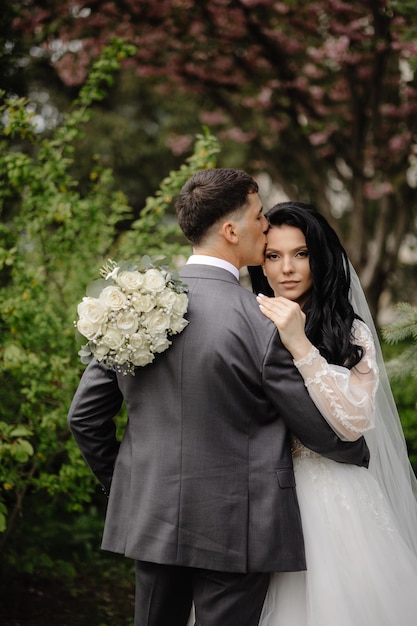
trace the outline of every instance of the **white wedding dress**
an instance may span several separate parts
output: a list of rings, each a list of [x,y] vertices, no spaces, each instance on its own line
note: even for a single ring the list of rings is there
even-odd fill
[[[395,515],[371,471],[360,467],[337,463],[318,455],[302,446],[298,440],[294,440],[293,451],[296,485],[303,525],[306,552],[307,572],[273,573],[259,626],[417,626],[417,557],[415,549],[406,543],[399,529]],[[295,363],[303,377],[311,397],[334,430],[344,439],[351,439],[362,433],[371,432],[374,425],[374,404],[378,378],[378,371],[372,334],[364,323],[355,320],[353,330],[355,342],[363,346],[365,352],[361,362],[351,370],[330,364],[313,347],[307,358]]]

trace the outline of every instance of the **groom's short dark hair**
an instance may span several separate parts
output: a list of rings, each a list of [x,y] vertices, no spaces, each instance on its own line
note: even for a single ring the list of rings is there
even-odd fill
[[[242,170],[227,168],[215,168],[200,171],[191,177],[184,185],[176,201],[176,210],[180,227],[191,244],[198,245],[211,226],[221,218],[245,206],[249,194],[258,192],[258,185],[252,177]]]

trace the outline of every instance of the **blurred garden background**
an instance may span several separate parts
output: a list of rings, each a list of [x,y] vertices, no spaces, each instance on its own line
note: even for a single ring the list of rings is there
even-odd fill
[[[152,0],[3,0],[0,24],[0,377],[0,621],[3,626],[132,626],[134,573],[130,561],[99,551],[106,501],[70,436],[65,417],[82,371],[73,325],[77,304],[107,258],[119,260],[163,252],[180,265],[190,250],[177,229],[172,201],[186,179],[200,167],[241,167],[257,178],[265,207],[287,198],[314,203],[338,232],[362,281],[383,341],[383,347],[413,466],[417,471],[417,8],[414,0],[312,0]],[[118,418],[121,433],[125,416]]]

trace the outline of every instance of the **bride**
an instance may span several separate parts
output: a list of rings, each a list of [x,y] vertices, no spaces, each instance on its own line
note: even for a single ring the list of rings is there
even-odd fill
[[[417,522],[416,481],[408,460],[404,439],[384,367],[377,335],[358,279],[336,234],[327,222],[312,206],[301,203],[287,202],[274,206],[266,215],[270,223],[263,267],[249,268],[254,290],[262,312],[276,324],[284,345],[290,352],[312,398],[333,429],[343,440],[354,440],[364,433],[371,453],[370,469],[335,463],[304,448],[299,441],[293,439],[293,459],[306,548],[307,572],[276,573],[272,577],[260,622],[264,626],[414,626],[417,613]]]

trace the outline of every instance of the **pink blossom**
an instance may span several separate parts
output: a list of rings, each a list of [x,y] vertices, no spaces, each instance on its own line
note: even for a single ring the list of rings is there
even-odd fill
[[[222,133],[222,136],[233,140],[239,143],[243,143],[252,141],[256,135],[255,131],[244,132],[244,131],[237,127],[234,127]]]
[[[324,97],[326,92],[324,88],[321,87],[316,85],[312,85],[309,90],[314,99],[318,100],[323,98]]]
[[[384,182],[380,181],[370,181],[365,184],[364,189],[364,194],[367,199],[373,200],[377,200],[386,195],[392,194],[394,191],[392,184],[388,181]]]
[[[284,15],[288,14],[290,9],[289,8],[285,3],[279,2],[274,2],[274,3],[273,7],[277,14]]]
[[[380,111],[382,115],[389,117],[396,117],[398,113],[398,107],[388,103],[384,104],[380,104]]]
[[[253,7],[264,5],[268,5],[271,3],[267,0],[241,0],[241,4],[250,8],[255,8]]]
[[[399,134],[392,136],[389,140],[388,144],[390,152],[395,153],[400,152],[407,148],[410,140],[410,135],[407,133],[401,135]]]
[[[288,119],[278,119],[276,117],[269,119],[269,126],[272,132],[279,134],[284,128],[288,127],[289,121],[288,123]]]
[[[306,63],[303,68],[302,71],[304,75],[312,79],[318,79],[322,78],[324,75],[324,71],[312,63]]]
[[[325,42],[324,49],[329,59],[340,61],[344,59],[349,49],[349,45],[350,41],[348,37],[342,36],[336,39],[330,39]]]
[[[272,90],[268,87],[264,87],[260,92],[257,99],[259,104],[264,106],[270,104],[272,95]]]
[[[319,132],[311,133],[308,138],[311,144],[315,146],[317,146],[321,144],[325,144],[328,141],[329,135],[328,131],[317,131]]]
[[[224,112],[219,110],[215,111],[204,111],[200,113],[199,118],[203,124],[210,126],[221,125],[227,123],[227,118]]]
[[[88,73],[89,63],[89,56],[84,52],[82,53],[74,54],[68,53],[64,54],[56,63],[57,70],[63,82],[68,86],[79,85],[85,81]]]
[[[192,135],[181,135],[173,137],[169,139],[167,143],[171,150],[174,155],[179,156],[183,154],[189,150],[192,145],[194,139]]]

